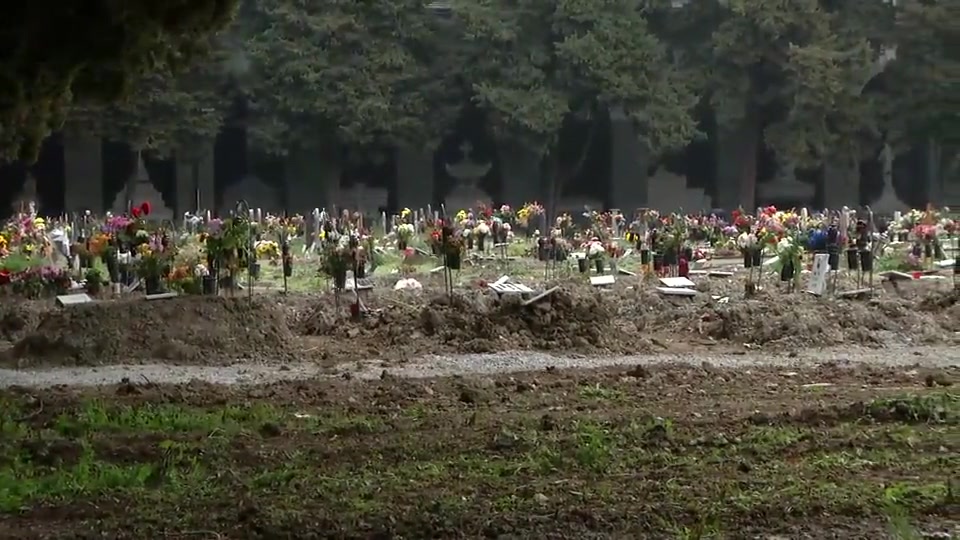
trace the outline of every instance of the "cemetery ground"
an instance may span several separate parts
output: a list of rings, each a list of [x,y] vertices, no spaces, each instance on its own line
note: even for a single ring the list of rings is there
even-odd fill
[[[791,291],[767,274],[757,295],[745,299],[742,275],[698,276],[695,297],[662,296],[655,280],[625,275],[601,292],[573,269],[544,280],[543,266],[493,263],[461,272],[453,297],[442,292],[443,277],[427,261],[411,274],[424,288],[419,291],[393,291],[398,275],[380,271],[364,301],[370,312],[359,321],[344,317],[352,292],[336,301],[327,284],[303,272],[286,295],[264,285],[236,293],[236,298],[186,297],[163,300],[125,299],[56,309],[51,302],[0,302],[0,335],[7,344],[0,357],[0,538],[767,538],[774,537],[911,538],[936,531],[958,535],[960,448],[959,296],[949,278],[879,286],[873,297],[838,298]],[[487,286],[506,274],[538,291],[561,287],[537,303],[492,293]],[[218,370],[245,370],[270,376],[232,379],[246,384],[216,384]],[[855,288],[852,277],[841,275],[840,290]],[[463,361],[462,353],[487,353]]]
[[[250,386],[215,385],[199,382],[175,386],[134,380],[103,387],[4,390],[0,420],[0,538],[648,538],[915,538],[934,533],[956,534],[960,512],[957,472],[960,468],[960,395],[955,392],[958,369],[869,366],[843,367],[830,363],[815,367],[730,369],[708,365],[627,366],[601,370],[555,370],[465,378],[292,381]]]

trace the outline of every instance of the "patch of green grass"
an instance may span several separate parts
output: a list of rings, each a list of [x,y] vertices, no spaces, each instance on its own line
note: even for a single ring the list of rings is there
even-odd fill
[[[482,533],[492,520],[514,523],[523,535],[546,531],[530,516],[563,516],[576,507],[593,517],[565,522],[571,534],[588,531],[584,523],[605,523],[628,538],[653,529],[677,538],[719,538],[738,523],[829,515],[886,518],[893,507],[908,520],[957,502],[951,478],[960,467],[954,435],[956,396],[941,392],[868,403],[863,417],[829,425],[794,423],[765,427],[734,419],[714,425],[688,417],[661,418],[641,413],[624,387],[596,383],[580,385],[556,411],[503,409],[501,403],[480,411],[427,400],[402,409],[366,403],[301,410],[260,402],[201,408],[177,403],[113,403],[101,400],[82,401],[67,409],[36,414],[37,406],[9,400],[0,410],[0,511],[29,513],[40,505],[71,506],[92,501],[125,500],[124,510],[96,514],[99,530],[131,530],[175,516],[180,529],[228,530],[238,526],[234,504],[254,504],[271,527],[323,522],[329,534],[376,530]],[[886,414],[906,402],[911,415]],[[625,522],[622,516],[640,516],[641,521]]]

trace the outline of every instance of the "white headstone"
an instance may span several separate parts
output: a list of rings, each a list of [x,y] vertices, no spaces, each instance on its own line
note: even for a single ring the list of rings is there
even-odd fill
[[[814,259],[813,266],[808,287],[808,292],[820,296],[826,292],[827,282],[827,275],[829,271],[829,254],[815,254]]]

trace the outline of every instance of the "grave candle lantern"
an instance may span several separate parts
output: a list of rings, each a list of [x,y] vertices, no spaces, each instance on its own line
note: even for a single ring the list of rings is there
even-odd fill
[[[873,253],[869,250],[865,249],[859,252],[859,257],[860,267],[861,271],[869,273],[873,271]]]
[[[288,278],[292,277],[292,269],[293,263],[292,258],[290,252],[290,248],[289,243],[285,240],[282,244],[281,248],[283,273],[284,277]]]
[[[847,259],[848,269],[851,271],[856,271],[860,267],[860,263],[858,254],[858,250],[852,247],[847,249],[846,253]]]

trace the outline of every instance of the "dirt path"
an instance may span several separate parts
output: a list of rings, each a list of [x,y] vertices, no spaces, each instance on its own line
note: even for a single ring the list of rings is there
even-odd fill
[[[960,367],[960,350],[952,347],[914,347],[878,349],[843,348],[776,355],[768,352],[747,354],[715,354],[707,350],[678,354],[590,357],[558,356],[527,352],[427,357],[415,362],[397,364],[381,361],[352,362],[331,368],[314,364],[247,362],[226,366],[175,366],[156,364],[139,364],[76,368],[27,369],[20,370],[0,369],[0,389],[12,386],[47,387],[62,385],[90,386],[117,383],[124,379],[134,382],[149,382],[159,384],[177,384],[195,380],[220,384],[262,384],[274,382],[330,377],[379,378],[385,371],[390,375],[403,378],[421,378],[453,376],[486,375],[544,370],[551,367],[558,369],[590,369],[624,365],[707,364],[730,368],[769,365],[786,367],[834,363],[840,366],[848,364],[864,364],[880,366]]]

